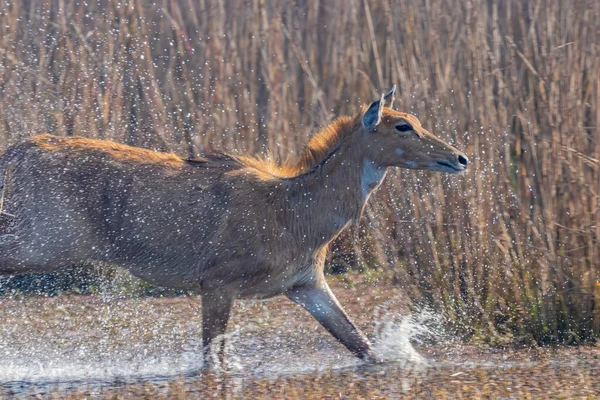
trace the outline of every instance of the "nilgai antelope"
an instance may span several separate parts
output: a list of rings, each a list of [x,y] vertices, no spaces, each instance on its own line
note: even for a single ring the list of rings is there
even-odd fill
[[[370,195],[381,183],[389,166],[453,173],[465,171],[468,161],[464,154],[426,131],[415,116],[391,109],[395,87],[391,91],[360,111],[355,117],[340,117],[309,140],[297,161],[278,163],[259,158],[221,153],[186,159],[173,155],[114,143],[77,137],[35,136],[9,148],[0,159],[0,174],[3,204],[13,221],[0,238],[0,275],[49,272],[93,261],[121,266],[140,278],[158,285],[195,291],[202,296],[202,334],[205,353],[215,337],[224,334],[235,298],[266,298],[282,294],[302,306],[355,355],[365,360],[376,361],[370,341],[354,325],[329,288],[324,277],[324,263],[329,244],[353,221],[358,220]]]

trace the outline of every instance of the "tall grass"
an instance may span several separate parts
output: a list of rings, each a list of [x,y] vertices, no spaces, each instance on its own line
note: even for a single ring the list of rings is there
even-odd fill
[[[577,0],[542,1],[442,0],[381,1],[367,0],[290,1],[278,0],[103,0],[84,2],[57,0],[0,1],[0,148],[40,132],[108,139],[145,147],[193,155],[214,148],[255,152],[269,150],[278,157],[297,151],[310,134],[337,115],[352,113],[395,83],[399,85],[397,108],[417,114],[426,128],[470,154],[472,168],[466,177],[447,177],[431,173],[393,172],[370,205],[361,226],[338,240],[336,258],[352,251],[363,266],[390,271],[412,299],[434,303],[467,332],[494,340],[505,337],[541,343],[576,343],[592,340],[600,334],[600,198],[600,2]]]

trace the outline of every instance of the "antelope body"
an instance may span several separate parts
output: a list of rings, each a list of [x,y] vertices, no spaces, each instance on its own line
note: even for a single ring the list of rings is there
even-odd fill
[[[467,160],[464,154],[428,133],[414,116],[391,110],[395,86],[390,92],[359,112],[357,116],[340,118],[311,139],[297,162],[278,164],[257,158],[220,154],[185,160],[175,155],[126,146],[106,141],[39,135],[9,148],[0,159],[0,186],[10,183],[11,189],[0,211],[8,209],[14,222],[0,236],[0,275],[54,271],[91,261],[111,263],[125,268],[138,277],[159,285],[187,289],[202,294],[203,342],[206,350],[215,337],[224,333],[232,304],[236,298],[258,297],[263,298],[283,294],[304,307],[331,333],[359,358],[374,360],[370,342],[352,323],[328,287],[323,274],[324,262],[329,243],[352,221],[358,219],[369,196],[384,178],[387,168],[394,166],[454,173],[466,169]]]

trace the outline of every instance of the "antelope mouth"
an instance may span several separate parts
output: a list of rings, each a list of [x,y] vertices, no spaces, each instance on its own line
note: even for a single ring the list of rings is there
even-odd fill
[[[457,166],[445,161],[436,161],[437,166],[439,169],[436,168],[438,171],[443,172],[458,173],[463,171],[467,168],[461,165]]]

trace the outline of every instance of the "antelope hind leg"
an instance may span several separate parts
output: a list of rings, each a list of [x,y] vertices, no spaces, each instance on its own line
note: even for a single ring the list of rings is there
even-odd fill
[[[320,324],[324,327],[340,342],[350,350],[353,354],[362,359],[369,362],[376,362],[378,361],[372,351],[372,345],[364,334],[354,325],[333,294],[324,279],[320,279],[315,285],[296,287],[289,290],[286,294],[288,298],[303,307],[318,320]]]

